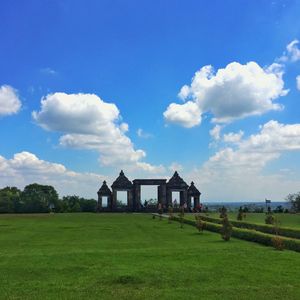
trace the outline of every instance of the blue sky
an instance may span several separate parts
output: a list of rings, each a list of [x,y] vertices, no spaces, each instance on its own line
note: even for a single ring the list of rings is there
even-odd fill
[[[23,186],[34,181],[53,184],[62,195],[75,193],[86,197],[95,197],[95,193],[104,177],[111,184],[122,167],[130,179],[141,177],[169,177],[175,169],[188,181],[194,180],[206,201],[226,200],[262,200],[266,197],[280,201],[288,192],[296,192],[300,185],[299,167],[300,163],[300,78],[298,89],[296,77],[300,75],[300,53],[298,40],[300,36],[300,1],[55,1],[48,1],[2,1],[0,9],[0,137],[2,142],[0,149],[0,186],[11,185]]]

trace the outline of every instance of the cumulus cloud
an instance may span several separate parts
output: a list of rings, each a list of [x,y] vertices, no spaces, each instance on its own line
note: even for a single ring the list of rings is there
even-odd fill
[[[244,134],[244,132],[240,130],[238,133],[235,133],[231,132],[227,134],[224,134],[223,138],[224,142],[229,143],[238,143],[240,141]]]
[[[221,126],[217,124],[218,125],[213,126],[215,127],[209,131],[210,135],[211,136],[213,140],[217,141],[220,140],[221,134],[222,126]]]
[[[283,71],[279,64],[264,69],[255,62],[250,62],[244,65],[237,62],[232,62],[225,67],[220,69],[215,73],[212,66],[205,66],[195,73],[190,86],[185,85],[181,89],[179,96],[184,101],[188,100],[188,102],[181,104],[171,103],[163,115],[168,122],[180,124],[186,127],[192,127],[201,123],[201,114],[206,113],[211,113],[215,122],[227,123],[242,118],[255,115],[260,115],[269,111],[282,109],[282,105],[273,102],[280,97],[286,95],[288,91],[284,89],[284,82],[282,78]],[[186,108],[192,108],[192,113]]]
[[[63,133],[59,140],[61,146],[72,148],[95,150],[100,153],[100,162],[104,165],[123,165],[134,164],[137,166],[143,166],[143,164],[136,164],[147,155],[143,150],[135,149],[129,137],[124,134],[128,131],[128,124],[122,123],[120,113],[116,105],[112,103],[106,103],[96,95],[92,94],[77,94],[55,93],[48,95],[41,100],[41,110],[32,112],[32,117],[38,125],[47,130],[55,131]]]
[[[170,123],[178,124],[184,127],[189,128],[193,127],[200,124],[201,122],[201,113],[202,113],[199,107],[196,103],[192,101],[188,101],[187,103],[181,104],[171,103],[163,114],[166,121]]]
[[[276,200],[281,200],[289,193],[300,184],[300,178],[292,180],[280,171],[278,174],[269,175],[263,174],[264,169],[268,163],[279,158],[284,153],[294,151],[300,151],[300,124],[283,124],[272,120],[260,127],[259,133],[251,135],[247,138],[242,139],[242,131],[237,138],[232,133],[226,137],[235,143],[235,147],[226,147],[218,151],[199,169],[194,171],[191,177],[198,178],[197,183],[200,186],[208,193],[210,198],[218,199],[219,198],[230,200],[239,200],[247,198],[250,200],[263,200],[263,197],[269,195]]]
[[[137,131],[138,138],[139,137],[145,139],[147,139],[152,137],[154,136],[150,133],[145,132],[143,129],[139,128]]]
[[[174,162],[169,166],[169,170],[173,172],[177,171],[181,171],[183,170],[183,166],[180,164],[176,162]]]
[[[96,192],[104,179],[104,176],[93,173],[79,173],[66,169],[65,165],[50,162],[39,159],[35,154],[25,151],[17,153],[11,159],[7,159],[0,155],[0,187],[9,186],[16,186],[22,189],[28,184],[35,182],[42,184],[53,185],[58,191],[61,196],[69,194],[76,194],[80,196],[96,198]]]
[[[4,85],[0,87],[0,117],[3,116],[10,115],[18,113],[21,108],[21,102],[18,96],[17,90],[16,90],[12,87],[8,85]]]
[[[300,76],[299,74],[296,78],[296,85],[298,90],[300,90]]]
[[[152,165],[148,163],[142,162],[137,162],[137,167],[140,169],[149,173],[158,174],[163,174],[165,171],[165,167],[162,165],[157,165],[159,166]],[[134,170],[133,168],[133,170],[131,169],[133,172]]]
[[[278,60],[280,62],[295,62],[299,60],[300,60],[300,49],[298,48],[299,42],[297,39],[295,39],[286,46],[286,50],[283,54]]]

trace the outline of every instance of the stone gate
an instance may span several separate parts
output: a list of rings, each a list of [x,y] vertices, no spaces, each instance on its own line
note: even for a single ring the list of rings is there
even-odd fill
[[[180,176],[176,170],[168,182],[167,179],[135,179],[131,182],[125,175],[123,171],[121,171],[118,177],[111,186],[112,190],[110,190],[105,181],[103,183],[98,192],[98,211],[108,211],[112,212],[123,211],[137,212],[144,211],[145,209],[142,204],[141,199],[141,186],[148,185],[153,185],[157,186],[157,200],[165,210],[170,206],[173,206],[172,199],[172,192],[179,192],[179,201],[178,205],[183,206],[183,205],[189,210],[196,209],[200,204],[200,196],[201,194],[192,181],[190,187]],[[123,207],[118,207],[118,198],[117,200],[118,191],[122,191],[127,193],[127,204]],[[106,206],[103,205],[103,196],[107,199]]]

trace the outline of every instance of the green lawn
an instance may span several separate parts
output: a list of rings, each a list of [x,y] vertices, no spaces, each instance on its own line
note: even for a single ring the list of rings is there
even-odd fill
[[[219,235],[211,232],[198,233],[194,227],[186,225],[181,230],[178,222],[168,224],[167,220],[152,220],[151,215],[123,214],[66,214],[48,215],[24,215],[16,216],[0,215],[0,299],[159,299],[300,299],[300,254],[292,251],[277,251],[272,248],[240,240],[233,239],[229,242],[222,241]]]
[[[300,214],[283,214],[278,213],[273,215],[277,218],[278,218],[281,227],[288,227],[293,228],[300,229]],[[260,224],[265,224],[265,213],[247,213],[245,219],[242,220],[245,222]],[[236,220],[237,220],[237,213],[229,212],[228,215],[229,219]],[[208,216],[216,218],[219,218],[220,213],[208,213],[208,215]],[[207,214],[203,214],[203,215],[207,215]]]

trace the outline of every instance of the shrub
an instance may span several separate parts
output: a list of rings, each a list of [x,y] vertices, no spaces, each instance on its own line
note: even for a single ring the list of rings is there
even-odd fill
[[[170,224],[173,218],[173,207],[170,205],[168,208],[168,216],[169,214],[168,220]]]
[[[267,224],[274,224],[275,222],[275,220],[273,214],[271,212],[267,212],[269,213],[266,213],[265,222]]]
[[[257,224],[245,222],[231,220],[231,224],[235,227],[248,229],[252,229],[258,231],[270,234],[272,234],[276,233],[276,229],[278,234],[279,235],[294,238],[300,239],[300,230],[292,228],[282,227],[277,228],[273,226],[269,225]],[[208,222],[219,224],[221,224],[221,220],[217,218],[209,217],[201,215],[201,219]]]
[[[238,212],[237,219],[238,221],[242,221],[243,219],[243,211],[242,207],[240,207]]]
[[[272,243],[275,249],[278,250],[282,251],[284,248],[284,244],[283,239],[277,236],[272,238]]]
[[[223,239],[223,240],[228,241],[229,241],[232,233],[232,226],[228,219],[227,215],[223,218],[222,222],[221,235]]]
[[[206,223],[203,221],[202,221],[200,216],[195,215],[196,222],[196,226],[198,230],[198,231],[202,233],[205,227]]]
[[[223,217],[227,216],[227,209],[223,206],[220,210],[220,218],[225,218]]]
[[[274,235],[260,232],[253,230],[246,229],[233,227],[232,230],[232,237],[254,242],[262,244],[268,246],[274,246],[272,240],[274,237]],[[284,249],[292,250],[300,253],[300,240],[284,237],[280,237],[283,242]],[[213,232],[220,233],[222,229],[222,225],[210,222],[205,222],[205,230],[211,231]],[[183,219],[182,222],[196,227],[196,222],[192,220],[187,219]],[[180,218],[174,216],[174,221],[180,221]],[[203,220],[203,216],[200,216],[202,220]],[[254,225],[253,223],[248,225]],[[261,225],[266,227],[267,225]],[[235,223],[240,223],[239,221]],[[219,221],[221,220],[216,219]],[[268,226],[268,227],[273,228],[269,226]]]
[[[180,227],[183,228],[184,220],[184,207],[182,206],[180,210],[179,217],[180,223]]]

